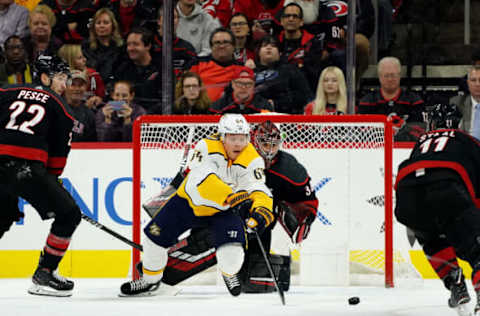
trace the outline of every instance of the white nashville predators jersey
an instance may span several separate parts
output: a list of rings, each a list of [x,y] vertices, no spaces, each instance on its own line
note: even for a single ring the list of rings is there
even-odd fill
[[[178,196],[186,199],[193,210],[196,216],[209,216],[229,208],[224,202],[229,194],[244,190],[248,192],[253,202],[252,209],[261,206],[271,210],[273,202],[271,193],[265,184],[264,166],[264,162],[250,142],[246,147],[234,161],[228,159],[222,142],[217,136],[208,138],[204,139],[198,142],[189,163],[190,172],[184,180],[177,191]]]

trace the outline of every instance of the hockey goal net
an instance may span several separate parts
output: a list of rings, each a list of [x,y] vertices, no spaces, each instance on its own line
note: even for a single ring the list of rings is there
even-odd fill
[[[290,152],[305,166],[311,178],[311,184],[319,201],[318,215],[308,239],[298,248],[292,247],[278,224],[275,229],[271,251],[281,254],[291,252],[293,260],[292,269],[294,283],[305,285],[316,284],[339,285],[356,283],[352,278],[357,274],[369,279],[374,275],[380,275],[385,285],[391,288],[394,284],[394,272],[400,277],[411,269],[408,256],[393,247],[392,188],[392,126],[384,116],[356,115],[332,116],[298,116],[274,115],[268,116],[247,116],[247,120],[253,125],[269,119],[278,124],[284,136],[283,150]],[[141,244],[141,229],[150,219],[141,208],[141,204],[164,188],[177,173],[189,138],[193,147],[200,140],[216,132],[219,116],[143,116],[135,121],[133,135],[133,240]],[[139,250],[133,250],[133,267],[140,259]]]

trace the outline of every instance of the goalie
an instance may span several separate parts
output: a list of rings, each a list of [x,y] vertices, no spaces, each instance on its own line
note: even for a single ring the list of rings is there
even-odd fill
[[[266,184],[272,191],[276,217],[294,243],[301,243],[308,235],[311,225],[315,219],[318,202],[310,185],[310,178],[305,168],[292,155],[281,150],[282,138],[280,129],[269,120],[256,126],[251,134],[251,142],[264,160],[266,167],[265,174]],[[209,232],[204,229],[192,229],[190,237],[178,242],[179,247],[175,247],[175,251],[170,253],[168,262],[162,281],[167,284],[174,285],[216,264],[216,256],[211,256],[213,245],[209,236]],[[275,287],[256,241],[249,242],[243,266],[239,274],[243,292],[252,293],[274,292]],[[290,256],[269,255],[279,284],[284,291],[288,290],[290,282]],[[179,185],[184,177],[183,173],[179,173],[171,183],[163,192],[150,200],[144,205],[144,209],[152,216],[160,208]],[[268,253],[270,249],[272,225],[268,226],[261,236],[264,247]],[[193,262],[188,259],[183,260],[180,258],[192,258],[196,258]],[[184,269],[187,265],[191,269]]]
[[[190,171],[176,191],[153,217],[144,229],[143,248],[143,264],[140,279],[124,283],[121,287],[121,296],[137,296],[156,295],[161,293],[161,282],[168,259],[168,250],[177,243],[177,238],[190,228],[205,227],[210,231],[216,253],[216,258],[229,292],[234,296],[239,295],[241,288],[238,275],[244,260],[245,232],[244,225],[260,233],[274,221],[271,194],[265,184],[263,161],[249,141],[250,126],[241,114],[226,114],[220,118],[218,134],[202,140],[197,144],[189,165]],[[245,212],[249,218],[245,222],[236,214]],[[248,209],[244,212],[239,210],[246,207],[248,201]]]

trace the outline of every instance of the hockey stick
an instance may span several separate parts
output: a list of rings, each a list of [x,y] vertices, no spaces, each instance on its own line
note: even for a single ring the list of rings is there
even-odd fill
[[[260,248],[263,256],[265,260],[267,267],[275,285],[275,287],[279,294],[282,304],[283,305],[285,305],[285,299],[283,290],[280,288],[277,281],[273,270],[272,265],[268,257],[259,235],[257,231],[254,228],[254,233]]]
[[[144,209],[151,218],[153,218],[163,206],[171,195],[177,190],[170,183],[162,189],[160,193],[150,199],[142,205]],[[182,174],[186,167],[189,153],[192,145],[195,128],[195,125],[189,126],[189,131],[183,154],[182,159],[180,163],[180,168],[178,174]]]
[[[141,251],[143,251],[143,246],[134,242],[119,234],[105,226],[88,216],[82,213],[81,215],[82,219],[88,222],[94,226],[104,231],[114,237],[137,249]]]

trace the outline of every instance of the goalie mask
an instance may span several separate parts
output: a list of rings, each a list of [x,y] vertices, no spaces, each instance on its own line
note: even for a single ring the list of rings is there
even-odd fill
[[[427,114],[426,121],[427,119],[427,128],[430,132],[432,130],[445,128],[452,129],[457,129],[462,117],[461,113],[458,109],[456,105],[452,104],[435,104]]]
[[[282,135],[279,129],[272,121],[268,120],[260,124],[255,127],[252,133],[251,141],[255,148],[265,161],[266,167],[268,168],[277,154],[282,142]]]

